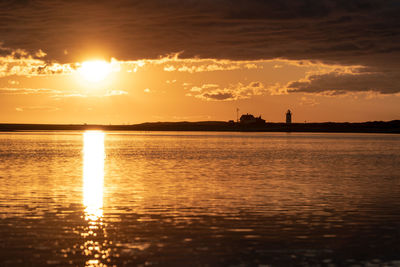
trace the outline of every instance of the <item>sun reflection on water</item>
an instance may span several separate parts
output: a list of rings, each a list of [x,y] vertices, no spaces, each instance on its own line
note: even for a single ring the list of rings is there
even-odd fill
[[[110,251],[107,248],[107,236],[105,226],[103,223],[103,197],[104,175],[104,163],[105,155],[104,140],[105,134],[100,131],[88,131],[83,134],[83,141],[84,145],[83,152],[83,204],[85,208],[85,220],[88,224],[80,235],[86,239],[84,243],[81,247],[83,253],[87,258],[85,266],[105,266],[104,262],[108,261]]]
[[[83,184],[83,188],[84,198],[83,203],[86,209],[85,210],[86,216],[91,220],[97,220],[103,215],[102,211],[103,205],[103,196],[104,174],[104,160],[105,156],[104,141],[104,133],[99,131],[88,131],[84,133],[84,145]]]

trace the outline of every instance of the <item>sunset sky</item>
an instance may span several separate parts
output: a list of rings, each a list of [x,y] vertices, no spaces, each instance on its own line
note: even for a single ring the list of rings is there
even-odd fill
[[[0,1],[0,123],[85,123],[118,124],[160,121],[195,121],[236,119],[236,107],[243,113],[251,113],[273,122],[282,122],[287,109],[292,109],[294,122],[395,120],[400,118],[400,1],[363,0],[347,1],[313,1],[209,0],[89,1],[22,1]]]

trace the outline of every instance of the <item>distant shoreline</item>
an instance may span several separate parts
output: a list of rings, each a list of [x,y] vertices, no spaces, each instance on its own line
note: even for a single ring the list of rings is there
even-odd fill
[[[128,125],[110,125],[88,124],[24,124],[0,123],[0,131],[69,131],[76,130],[80,131],[89,130],[120,131],[215,131],[238,132],[317,132],[340,133],[400,133],[400,120],[394,120],[392,121],[376,121],[356,123],[339,123],[335,122],[313,123],[294,123],[290,124],[282,123],[246,124],[218,121],[184,122],[157,122]]]

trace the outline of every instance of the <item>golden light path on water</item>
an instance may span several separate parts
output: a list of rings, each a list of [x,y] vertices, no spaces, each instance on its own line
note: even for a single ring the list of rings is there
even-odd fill
[[[104,145],[104,133],[99,131],[89,131],[84,133],[84,146],[83,153],[84,151],[83,186],[84,198],[83,202],[86,209],[85,210],[86,215],[92,220],[96,220],[102,216],[103,198],[104,172],[104,160],[105,156]]]
[[[83,141],[84,145],[83,150],[83,202],[85,209],[85,221],[87,221],[88,225],[87,229],[81,234],[85,239],[85,244],[81,247],[88,258],[85,265],[88,266],[99,266],[104,265],[100,262],[107,260],[110,251],[106,249],[106,234],[102,219],[103,215],[103,198],[104,176],[104,165],[105,153],[104,142],[105,134],[100,131],[88,131],[83,134]]]

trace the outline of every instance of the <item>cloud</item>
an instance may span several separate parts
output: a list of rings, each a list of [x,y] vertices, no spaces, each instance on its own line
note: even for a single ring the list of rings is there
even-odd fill
[[[166,66],[164,67],[164,71],[169,72],[176,71],[176,68],[174,66],[170,65],[168,66]]]
[[[287,85],[283,85],[280,83],[275,83],[275,84],[268,86],[266,89],[270,95],[284,95],[288,94]]]
[[[223,71],[227,71],[245,69],[253,69],[261,68],[263,67],[251,62],[247,61],[239,61],[217,60],[205,59],[201,60],[191,59],[175,59],[174,63],[186,63],[186,65],[182,65],[176,66],[172,65],[168,65],[164,67],[164,71],[171,72],[175,71],[182,72],[186,72],[193,73],[200,72]],[[193,65],[193,63],[197,63],[197,65]],[[198,64],[201,62],[202,64]]]
[[[201,72],[224,71],[238,70],[249,69],[263,69],[262,63],[268,62],[268,60],[230,60],[226,59],[204,58],[180,58],[181,53],[174,53],[157,59],[153,59],[141,60],[145,63],[158,65],[162,64],[164,65],[163,70],[167,72],[176,72],[174,71],[183,72],[194,73]]]
[[[214,89],[218,89],[219,87],[219,85],[215,84],[204,84],[200,87],[195,86],[190,89],[191,92],[200,92],[205,90]]]
[[[46,53],[40,49],[35,53],[35,56],[38,58],[42,58],[46,56],[48,54]]]
[[[312,107],[318,105],[319,103],[315,98],[303,96],[300,101],[300,105],[305,106],[310,106]]]
[[[106,97],[117,96],[126,95],[129,93],[123,90],[106,90],[108,91],[102,93],[98,92],[89,94],[83,94],[79,92],[59,92],[59,94],[52,95],[51,97],[56,99],[69,98],[79,98],[98,97]]]
[[[119,96],[128,94],[128,92],[121,90],[108,90],[105,92],[98,92],[90,94],[85,94],[78,91],[69,91],[71,90],[65,91],[46,88],[12,88],[6,87],[4,88],[0,88],[0,95],[47,95],[54,99],[69,98],[73,98],[77,97],[81,98],[94,97],[102,97]]]
[[[3,53],[0,56],[0,77],[13,76],[11,75],[26,76],[48,75],[61,74],[70,74],[76,70],[77,66],[76,64],[60,64],[55,62],[51,63],[47,62],[42,59],[40,59],[46,55],[42,50],[37,51],[34,56],[30,54],[25,50],[19,49],[4,48],[0,42],[0,49]]]
[[[204,100],[213,101],[211,100],[218,101],[229,101],[241,99],[247,99],[253,96],[257,95],[261,95],[267,92],[267,90],[261,82],[252,82],[247,85],[240,83],[223,88],[220,88],[219,85],[213,84],[205,84],[201,86],[195,86],[189,89],[191,93],[187,93],[187,96],[193,96],[200,99]]]
[[[389,72],[384,73],[378,72],[344,73],[336,71],[319,75],[309,75],[306,79],[292,82],[287,85],[287,92],[294,92],[317,93],[329,92],[332,94],[342,94],[348,92],[365,92],[369,91],[378,92],[382,94],[394,94],[400,92],[400,80],[397,72]]]
[[[50,96],[53,98],[57,100],[58,100],[62,98],[74,98],[79,97],[84,98],[88,97],[88,95],[79,93],[59,93],[61,94],[57,94]]]
[[[8,83],[11,85],[18,85],[19,83],[19,81],[13,80],[8,80]]]
[[[121,90],[110,90],[106,92],[107,93],[103,95],[105,96],[117,96],[124,95],[128,94],[128,92]]]
[[[0,88],[0,94],[15,95],[21,95],[40,94],[56,94],[61,93],[61,91],[52,89],[44,88]]]
[[[235,98],[233,94],[229,92],[225,92],[222,90],[218,90],[211,93],[205,93],[201,95],[198,95],[199,98],[202,98],[208,100],[235,100]]]
[[[60,108],[51,106],[23,106],[21,107],[16,107],[15,110],[19,112],[28,111],[45,111],[49,112],[56,111],[60,110]]]

